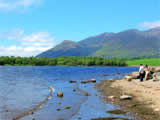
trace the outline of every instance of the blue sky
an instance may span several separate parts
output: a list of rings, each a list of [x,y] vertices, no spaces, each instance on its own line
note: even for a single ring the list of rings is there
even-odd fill
[[[56,45],[64,40],[69,40],[78,41],[90,36],[93,36],[105,32],[119,32],[128,29],[138,29],[143,30],[152,28],[156,27],[160,27],[160,16],[158,11],[160,11],[160,0],[0,0],[0,56],[4,55],[25,56],[30,56],[35,55],[52,47]]]

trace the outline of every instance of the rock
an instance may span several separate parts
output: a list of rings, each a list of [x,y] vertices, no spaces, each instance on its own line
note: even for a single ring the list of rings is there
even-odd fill
[[[131,76],[127,76],[126,74],[125,79],[128,81],[132,81],[132,77]]]
[[[86,96],[90,96],[90,94],[86,92],[85,95]]]
[[[81,83],[84,84],[88,83],[88,81],[86,81],[82,80]]]
[[[132,72],[131,75],[132,79],[137,79],[139,75],[139,72]]]
[[[79,120],[82,118],[80,117],[78,117]]]
[[[60,111],[62,110],[59,108],[55,110]]]
[[[159,112],[160,110],[159,108],[155,108],[154,110],[155,112]]]
[[[67,106],[63,107],[66,109],[71,109],[71,107]]]
[[[72,80],[68,81],[71,83],[76,83],[76,81]]]
[[[153,74],[153,81],[160,81],[160,72],[157,72]]]
[[[108,74],[104,74],[104,76],[108,76]]]
[[[74,92],[77,90],[75,89],[71,90]]]
[[[59,97],[63,97],[63,92],[58,92],[57,95]]]
[[[58,105],[61,105],[61,102],[58,102]]]
[[[120,96],[120,99],[123,100],[131,100],[132,98],[132,96],[127,95],[124,95]]]
[[[90,80],[88,81],[90,82],[96,82],[96,79],[92,79]]]
[[[152,72],[156,73],[154,72],[160,72],[160,67],[153,67],[152,70]]]
[[[107,98],[112,99],[117,98],[114,96],[110,96]]]

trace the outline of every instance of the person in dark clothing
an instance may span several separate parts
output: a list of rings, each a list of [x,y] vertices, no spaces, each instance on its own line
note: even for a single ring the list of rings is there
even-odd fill
[[[140,64],[139,72],[140,76],[140,82],[142,82],[145,76],[145,73],[143,64]]]

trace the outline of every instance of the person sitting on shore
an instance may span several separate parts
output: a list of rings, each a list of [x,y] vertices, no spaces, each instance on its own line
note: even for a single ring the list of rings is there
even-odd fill
[[[139,72],[140,78],[140,82],[143,82],[144,76],[145,78],[145,73],[143,64],[140,64]]]
[[[145,80],[148,80],[150,72],[150,70],[147,64],[145,67],[146,76],[145,74]]]

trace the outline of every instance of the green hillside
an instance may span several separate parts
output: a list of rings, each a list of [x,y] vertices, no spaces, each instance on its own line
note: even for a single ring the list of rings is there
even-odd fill
[[[53,48],[38,55],[36,56],[39,57],[51,57],[70,56],[89,56],[98,57],[113,58],[113,57],[120,58],[125,58],[144,57],[148,57],[159,58],[160,56],[160,28],[156,28],[145,31],[141,31],[133,29],[132,30],[128,30],[117,33],[105,33],[87,38],[78,42],[75,42],[70,40],[66,40],[61,43]]]

